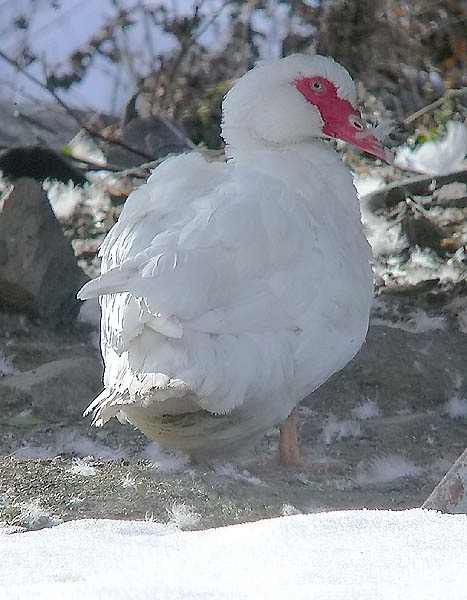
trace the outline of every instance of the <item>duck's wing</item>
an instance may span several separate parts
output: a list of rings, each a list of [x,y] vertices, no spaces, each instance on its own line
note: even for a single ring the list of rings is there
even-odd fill
[[[103,295],[102,346],[110,346],[114,362],[120,357],[118,369],[106,362],[106,370],[114,374],[106,379],[106,387],[126,388],[132,397],[151,388],[150,382],[162,374],[169,381],[183,381],[200,400],[200,406],[214,412],[226,412],[242,402],[245,391],[251,381],[264,379],[264,386],[276,366],[279,373],[292,372],[290,351],[279,344],[270,346],[267,360],[258,357],[258,335],[276,339],[278,332],[298,330],[299,315],[310,302],[311,290],[325,262],[319,259],[314,267],[307,262],[304,239],[312,239],[316,225],[304,208],[300,208],[283,182],[252,170],[211,164],[185,157],[176,160],[165,173],[156,173],[147,184],[131,195],[119,221],[104,243],[103,254],[104,271],[101,276],[85,285],[79,294],[81,299]],[[203,182],[192,178],[196,166],[198,177],[201,170]],[[183,181],[174,178],[179,165]],[[295,290],[293,281],[301,281]],[[317,276],[310,279],[310,269]]]

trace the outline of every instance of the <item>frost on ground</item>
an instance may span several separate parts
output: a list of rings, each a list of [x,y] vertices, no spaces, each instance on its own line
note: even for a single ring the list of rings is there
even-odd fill
[[[367,399],[352,409],[351,414],[357,419],[361,420],[365,420],[380,417],[381,415],[381,411],[376,402],[370,399]]]
[[[359,422],[355,420],[337,420],[334,415],[330,415],[327,420],[323,428],[321,436],[325,444],[329,445],[344,438],[351,437],[360,437],[361,433],[361,426]]]
[[[14,454],[16,458],[23,459],[45,459],[54,457],[63,454],[74,454],[84,458],[89,456],[106,460],[117,460],[124,457],[124,452],[119,450],[115,450],[72,429],[68,429],[58,433],[51,444],[44,446],[25,445],[16,450]]]
[[[214,472],[219,476],[234,480],[246,482],[255,485],[262,485],[263,482],[258,478],[252,475],[248,470],[239,468],[238,466],[232,463],[220,463],[214,465]]]
[[[455,395],[451,398],[450,398],[444,406],[444,412],[452,418],[457,419],[467,418],[467,399],[459,397],[458,395]]]
[[[467,587],[467,571],[465,567],[465,544],[467,533],[467,516],[444,514],[417,509],[406,511],[350,511],[290,516],[205,531],[185,532],[153,522],[94,520],[72,521],[50,529],[22,534],[1,535],[3,553],[0,565],[2,600],[25,598],[57,600],[62,598],[96,600],[125,599],[192,600],[282,600],[287,597],[296,600],[382,600],[387,598],[418,600],[464,600]]]
[[[38,499],[31,501],[22,503],[17,506],[11,505],[7,508],[11,511],[16,511],[16,515],[12,520],[12,525],[18,527],[22,530],[39,530],[44,528],[53,527],[61,523],[61,520],[49,513],[41,504],[40,500]]]
[[[415,477],[421,474],[422,469],[410,461],[401,456],[393,454],[383,456],[373,459],[368,466],[360,465],[357,471],[356,482],[360,485],[389,483],[403,477]]]
[[[143,457],[151,462],[151,466],[158,471],[162,473],[175,473],[186,469],[190,462],[188,457],[181,452],[173,451],[167,451],[161,448],[159,444],[155,442],[150,442],[145,448],[142,453]]]
[[[401,315],[401,318],[395,321],[379,317],[371,317],[371,324],[375,326],[381,326],[404,330],[410,333],[425,333],[427,332],[446,329],[446,316],[430,316],[422,309],[417,309],[409,313]]]
[[[70,473],[76,475],[84,477],[94,476],[97,472],[96,468],[86,460],[80,459],[82,458],[78,458],[74,460],[72,465],[69,470]]]

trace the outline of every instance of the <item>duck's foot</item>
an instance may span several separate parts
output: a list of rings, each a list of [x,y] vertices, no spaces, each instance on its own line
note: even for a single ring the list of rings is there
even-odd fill
[[[294,409],[286,421],[280,426],[279,447],[279,461],[282,466],[296,469],[316,475],[339,472],[343,470],[343,464],[331,460],[313,461],[303,458],[300,449],[298,429],[298,418],[296,409]]]

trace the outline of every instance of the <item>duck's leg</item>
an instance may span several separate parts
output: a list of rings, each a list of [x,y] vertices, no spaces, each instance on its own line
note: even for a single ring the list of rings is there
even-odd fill
[[[285,466],[298,467],[303,465],[300,452],[298,431],[297,427],[298,419],[295,408],[285,422],[280,426],[279,449],[280,463]]]

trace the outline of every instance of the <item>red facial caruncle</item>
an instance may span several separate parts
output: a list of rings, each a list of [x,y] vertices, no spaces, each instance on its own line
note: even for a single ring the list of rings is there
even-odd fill
[[[326,78],[319,76],[313,77],[302,77],[294,80],[293,84],[306,100],[318,109],[324,124],[322,130],[323,134],[332,138],[337,138],[352,144],[358,149],[391,163],[391,154],[371,132],[371,130],[364,123],[358,110],[347,100],[340,98],[334,84]]]

